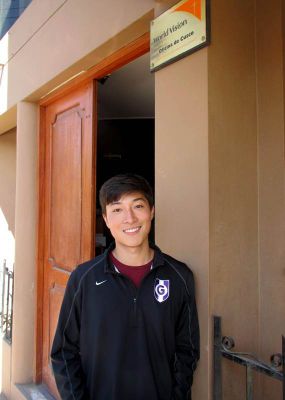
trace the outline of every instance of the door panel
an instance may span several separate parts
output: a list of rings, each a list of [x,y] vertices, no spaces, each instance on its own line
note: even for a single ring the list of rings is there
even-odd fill
[[[58,267],[71,271],[74,265],[79,263],[81,255],[81,220],[82,214],[81,209],[82,167],[82,155],[80,150],[82,147],[82,120],[85,116],[80,114],[80,107],[75,107],[56,116],[56,122],[52,124],[51,139],[52,147],[51,170],[51,199],[49,212],[50,214],[50,236],[49,241],[50,245],[49,256],[52,260],[52,263]]]
[[[95,130],[93,124],[93,110],[95,87],[93,83],[89,83],[75,91],[47,106],[45,110],[45,136],[44,207],[44,223],[45,227],[44,250],[43,321],[43,338],[42,379],[54,396],[59,398],[56,389],[51,369],[49,357],[63,295],[70,272],[80,263],[94,257],[95,197],[95,173],[94,169],[95,161]]]

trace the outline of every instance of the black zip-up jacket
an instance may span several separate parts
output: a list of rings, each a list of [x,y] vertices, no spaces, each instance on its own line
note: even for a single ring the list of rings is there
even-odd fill
[[[60,314],[51,354],[53,370],[59,392],[62,400],[186,400],[192,383],[193,373],[199,358],[199,330],[195,299],[193,274],[186,265],[163,253],[155,246],[155,255],[151,270],[144,278],[139,288],[136,288],[129,278],[123,275],[110,263],[108,254],[111,249],[92,260],[78,266],[72,273],[68,282]]]

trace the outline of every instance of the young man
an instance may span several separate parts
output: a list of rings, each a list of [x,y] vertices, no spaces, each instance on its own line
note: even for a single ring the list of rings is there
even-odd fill
[[[151,188],[145,179],[136,175],[127,174],[115,176],[104,183],[100,191],[100,201],[104,219],[116,242],[103,254],[77,267],[70,276],[60,314],[51,355],[54,374],[60,395],[65,400],[187,400],[199,355],[199,328],[195,300],[193,274],[186,265],[163,253],[155,246],[149,244],[149,234],[154,213],[153,196]]]

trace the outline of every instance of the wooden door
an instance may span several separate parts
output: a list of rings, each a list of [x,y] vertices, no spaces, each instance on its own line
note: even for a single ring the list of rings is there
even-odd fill
[[[94,169],[95,161],[95,135],[93,111],[95,84],[90,82],[62,98],[45,107],[43,115],[44,121],[44,128],[42,132],[45,136],[43,190],[44,198],[39,200],[44,202],[43,278],[43,282],[42,369],[42,380],[48,387],[50,392],[59,399],[52,374],[49,356],[57,322],[58,316],[67,281],[72,270],[80,263],[94,257],[95,197],[95,173]]]

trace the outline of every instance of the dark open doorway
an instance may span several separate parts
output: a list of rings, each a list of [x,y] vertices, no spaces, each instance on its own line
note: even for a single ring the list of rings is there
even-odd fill
[[[149,53],[124,66],[107,78],[98,82],[98,117],[97,140],[97,176],[96,185],[97,189],[96,232],[96,255],[100,254],[109,244],[112,239],[103,222],[98,199],[98,193],[101,186],[107,179],[117,174],[129,172],[141,175],[147,179],[154,189],[154,77],[149,71]],[[151,239],[154,239],[154,231],[152,227]]]

